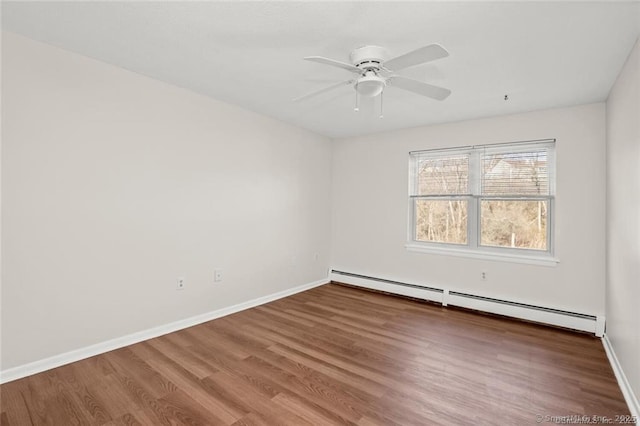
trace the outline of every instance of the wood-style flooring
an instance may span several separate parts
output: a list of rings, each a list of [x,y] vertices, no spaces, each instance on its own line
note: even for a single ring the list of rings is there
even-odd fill
[[[334,284],[329,284],[240,313],[1,385],[1,425],[314,425],[337,424],[378,425],[513,425],[536,424],[537,416],[591,415],[610,417],[629,413],[600,341],[592,336],[405,299]]]

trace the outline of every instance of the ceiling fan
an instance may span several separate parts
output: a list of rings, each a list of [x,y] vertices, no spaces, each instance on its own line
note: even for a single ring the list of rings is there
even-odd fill
[[[437,100],[444,100],[451,94],[450,90],[398,75],[394,72],[413,66],[449,56],[448,51],[438,44],[432,44],[417,49],[402,55],[387,60],[388,54],[387,50],[378,46],[365,46],[353,50],[350,55],[351,64],[320,56],[310,56],[303,59],[344,69],[358,75],[351,79],[337,83],[294,99],[295,102],[304,100],[343,86],[352,85],[356,93],[356,105],[354,109],[358,112],[358,95],[373,98],[381,95],[381,110],[382,108],[382,93],[387,86],[395,87]]]

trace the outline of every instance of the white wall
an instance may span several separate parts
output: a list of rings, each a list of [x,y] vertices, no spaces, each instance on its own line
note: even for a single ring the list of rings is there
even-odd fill
[[[607,102],[607,275],[606,301],[607,323],[606,332],[624,372],[636,396],[640,398],[640,134],[640,40],[633,49],[612,90]]]
[[[2,41],[2,230],[2,370],[262,296],[324,278],[329,264],[331,143],[328,139],[250,112],[127,71],[5,32]],[[224,281],[211,284],[215,267],[224,269]],[[175,291],[177,276],[187,277],[186,290]]]
[[[581,106],[411,129],[336,141],[333,156],[333,188],[332,267],[338,270],[420,284],[596,315],[604,315],[605,248],[605,105],[600,103]],[[408,152],[413,150],[538,139],[556,138],[557,175],[556,228],[556,255],[561,261],[556,267],[539,266],[410,252],[405,249],[408,223]],[[481,271],[487,271],[487,281],[481,281]]]

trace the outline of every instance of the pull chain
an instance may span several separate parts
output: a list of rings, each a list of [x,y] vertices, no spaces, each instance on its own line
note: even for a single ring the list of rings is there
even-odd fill
[[[380,112],[379,119],[383,119],[383,93],[385,92],[381,92],[380,95]]]
[[[357,112],[359,111],[359,105],[358,100],[359,102],[358,95],[358,83],[356,83],[355,90],[355,104],[354,111]]]

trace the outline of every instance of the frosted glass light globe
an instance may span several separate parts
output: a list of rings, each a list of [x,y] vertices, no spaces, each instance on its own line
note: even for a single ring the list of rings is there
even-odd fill
[[[355,85],[356,90],[361,96],[366,97],[375,97],[381,94],[385,86],[385,79],[381,77],[372,74],[370,75],[366,75],[358,79]]]

